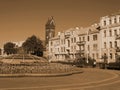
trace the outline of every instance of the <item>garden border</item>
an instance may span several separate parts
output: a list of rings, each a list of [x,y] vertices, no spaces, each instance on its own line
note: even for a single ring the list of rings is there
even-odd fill
[[[81,70],[79,71],[75,71],[66,73],[62,73],[50,74],[27,74],[29,73],[21,74],[0,74],[0,78],[3,77],[56,77],[63,76],[67,76],[75,74],[83,73],[85,71]]]

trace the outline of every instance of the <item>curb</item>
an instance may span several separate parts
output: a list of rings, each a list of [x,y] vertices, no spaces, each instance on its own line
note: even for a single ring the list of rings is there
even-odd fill
[[[23,74],[0,74],[0,78],[3,77],[56,77],[63,76],[67,76],[75,74],[83,73],[83,70],[79,71],[77,71],[65,73],[61,73],[51,74],[27,74],[29,73]]]

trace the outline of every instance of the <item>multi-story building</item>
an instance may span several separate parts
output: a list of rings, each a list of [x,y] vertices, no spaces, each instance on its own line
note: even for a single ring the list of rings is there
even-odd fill
[[[96,25],[89,26],[91,27],[83,28],[84,32],[84,33],[77,34],[79,35],[78,39],[79,37],[79,42],[76,43],[80,46],[81,46],[79,49],[81,53],[81,55],[87,57],[87,58],[90,57],[98,61],[97,62],[101,61],[100,60],[100,52],[99,54],[100,48],[100,43],[99,45],[100,41],[99,43],[100,40],[100,36],[98,28],[97,30],[98,26],[99,25],[94,24]]]
[[[106,56],[107,58],[107,63],[111,62],[115,62],[116,60],[116,55],[118,55],[120,51],[120,15],[118,14],[114,15],[113,15],[102,17],[100,18],[100,22],[89,27],[85,28],[72,28],[63,32],[60,33],[55,37],[49,40],[49,57],[51,57],[50,60],[59,61],[59,60],[61,61],[74,60],[80,56],[90,57],[95,59],[98,62],[104,62],[104,58],[102,57]]]
[[[105,16],[100,19],[100,24],[101,28],[100,33],[101,37],[100,35],[101,39],[101,51],[100,51],[102,55],[106,55],[108,59],[107,60],[108,64],[110,62],[115,62],[116,60],[116,54],[117,56],[116,48],[117,50],[119,46],[120,48],[120,42],[119,38],[120,34],[120,14],[114,14],[116,15]]]
[[[79,36],[77,34],[78,28],[72,28],[68,30],[67,30],[64,32],[58,32],[58,35],[55,37],[51,39],[50,38],[49,45],[49,56],[50,60],[59,61],[66,61],[71,59],[69,58],[75,59],[77,51],[76,53],[77,44],[76,43],[77,39],[76,41],[77,38],[75,37]]]
[[[96,25],[86,28],[81,28],[79,29],[78,27],[74,28],[72,28],[63,32],[59,32],[57,36],[51,39],[50,38],[49,45],[49,59],[53,61],[71,61],[69,60],[73,61],[78,58],[79,58],[79,56],[91,57],[98,60],[100,58],[99,55],[99,31],[95,28],[99,27],[97,25],[95,26]]]

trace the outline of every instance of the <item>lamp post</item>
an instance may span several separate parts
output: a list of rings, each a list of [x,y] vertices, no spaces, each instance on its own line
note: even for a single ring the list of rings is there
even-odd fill
[[[108,58],[106,54],[105,53],[102,57],[104,61],[103,60],[104,64],[104,67],[106,70],[107,66],[107,60]]]

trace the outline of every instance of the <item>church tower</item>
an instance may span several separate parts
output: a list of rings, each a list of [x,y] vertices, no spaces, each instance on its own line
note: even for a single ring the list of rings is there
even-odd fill
[[[46,34],[45,36],[46,40],[45,43],[46,41],[46,45],[48,45],[49,39],[55,36],[55,23],[53,17],[49,17],[51,18],[48,18],[48,20],[45,26],[46,32],[45,30]]]

